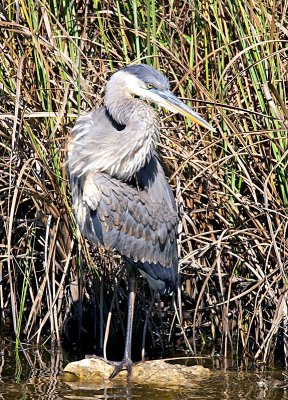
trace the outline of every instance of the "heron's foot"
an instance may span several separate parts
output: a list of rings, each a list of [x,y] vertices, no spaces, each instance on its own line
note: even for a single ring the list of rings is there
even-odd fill
[[[132,362],[131,358],[125,356],[121,362],[119,362],[108,360],[100,356],[92,355],[85,355],[85,359],[93,358],[101,360],[114,367],[114,369],[110,376],[109,375],[109,380],[111,380],[116,377],[119,373],[121,371],[126,369],[128,375],[127,379],[129,383],[130,382],[133,362]]]
[[[119,373],[121,371],[126,369],[127,371],[127,379],[129,383],[131,379],[132,367],[133,363],[131,359],[127,357],[120,362],[118,363],[113,362],[113,363],[115,366],[114,370],[111,375],[110,374],[109,380],[111,380],[116,377]]]

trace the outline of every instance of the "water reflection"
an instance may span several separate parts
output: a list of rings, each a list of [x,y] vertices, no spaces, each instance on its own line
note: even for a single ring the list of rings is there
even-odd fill
[[[211,368],[213,372],[210,377],[193,379],[190,386],[171,388],[146,385],[122,384],[111,382],[104,385],[88,384],[77,382],[63,382],[60,377],[62,371],[68,360],[64,352],[54,352],[24,347],[25,354],[20,350],[17,356],[15,352],[15,344],[3,339],[0,342],[0,399],[10,400],[21,399],[47,399],[51,400],[66,399],[126,399],[181,400],[185,399],[232,400],[238,400],[252,399],[259,400],[281,400],[288,399],[288,381],[283,371],[276,369],[268,371],[248,371],[245,363],[236,365],[226,364],[224,370],[221,359],[210,361],[208,366],[206,360],[204,365]],[[31,370],[29,363],[33,366]]]
[[[162,388],[152,387],[148,385],[113,385],[101,386],[80,384],[72,386],[63,382],[59,379],[55,377],[41,377],[29,379],[23,384],[3,383],[0,388],[0,398],[7,400],[24,399],[87,399],[128,399],[145,399],[174,400],[193,399],[209,399],[213,400],[226,399],[232,400],[254,399],[283,400],[288,398],[287,388],[280,385],[278,387],[276,381],[270,377],[261,382],[256,380],[254,374],[244,374],[239,378],[238,373],[234,372],[227,373],[217,372],[212,378],[200,380],[190,387],[174,388],[170,389],[166,387]]]

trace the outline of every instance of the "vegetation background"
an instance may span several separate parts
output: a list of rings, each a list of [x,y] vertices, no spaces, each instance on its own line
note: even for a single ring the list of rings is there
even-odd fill
[[[136,337],[147,320],[147,348],[163,348],[171,326],[170,337],[179,345],[184,342],[196,353],[203,351],[250,356],[255,360],[267,362],[276,356],[286,363],[288,326],[287,316],[288,190],[287,158],[288,104],[288,0],[148,0],[144,1],[92,0],[83,1],[51,0],[2,0],[0,7],[0,283],[0,314],[2,331],[14,332],[17,349],[22,342],[55,345],[62,343],[68,348],[101,351],[105,326],[112,297],[117,298],[110,331],[111,349],[115,337],[123,330],[125,319],[125,280],[118,258],[92,248],[77,231],[72,211],[65,162],[67,138],[77,116],[102,102],[105,84],[111,73],[129,63],[144,62],[159,68],[170,78],[172,89],[217,128],[217,133],[204,131],[180,117],[163,112],[160,151],[170,173],[170,182],[177,196],[181,225],[179,243],[184,319],[181,330],[170,304],[157,300],[152,304],[146,284],[141,280],[136,323]],[[148,307],[152,313],[146,320]]]

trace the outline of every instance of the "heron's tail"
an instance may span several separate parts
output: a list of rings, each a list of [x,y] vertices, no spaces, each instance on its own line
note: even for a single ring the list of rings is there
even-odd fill
[[[149,284],[152,289],[157,291],[161,294],[169,294],[176,291],[177,283],[177,261],[174,262],[171,267],[165,267],[158,263],[157,264],[153,263],[146,262],[142,263],[138,263],[137,266],[141,273],[147,280]]]

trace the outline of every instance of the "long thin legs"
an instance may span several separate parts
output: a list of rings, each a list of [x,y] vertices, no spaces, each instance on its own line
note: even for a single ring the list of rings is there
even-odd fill
[[[132,342],[133,322],[134,312],[134,308],[136,292],[136,274],[133,267],[129,267],[128,270],[128,289],[129,293],[128,298],[128,308],[127,325],[125,343],[124,356],[122,361],[117,365],[112,373],[109,378],[110,380],[114,378],[122,369],[127,369],[128,375],[128,382],[131,377],[132,367],[131,348]]]

